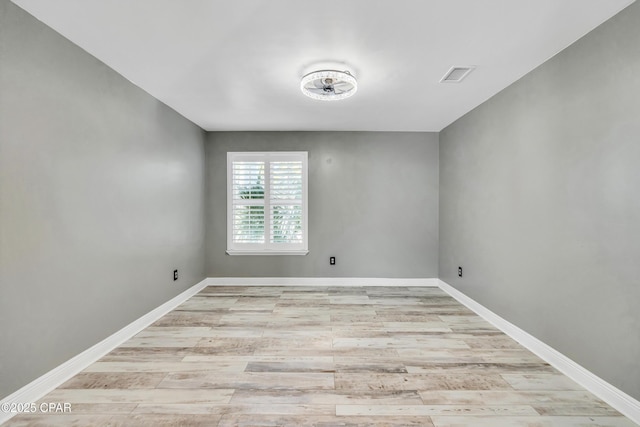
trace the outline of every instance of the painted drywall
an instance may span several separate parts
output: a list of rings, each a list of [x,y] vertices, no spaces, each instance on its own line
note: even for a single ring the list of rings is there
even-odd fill
[[[209,134],[206,146],[208,191],[207,210],[206,269],[209,277],[245,276],[250,277],[437,277],[438,231],[438,135],[434,133],[332,132],[218,132]],[[226,256],[226,153],[230,151],[309,151],[309,253],[305,256]],[[336,266],[329,266],[329,256],[336,256]]]
[[[440,135],[440,278],[635,398],[640,399],[640,237],[640,51],[640,3],[634,4],[546,63],[442,131]],[[457,277],[457,266],[464,266],[464,277]]]
[[[5,396],[106,337],[204,278],[204,132],[32,17],[7,0],[0,0],[0,326],[0,398]],[[173,283],[172,270],[179,269],[180,279]]]

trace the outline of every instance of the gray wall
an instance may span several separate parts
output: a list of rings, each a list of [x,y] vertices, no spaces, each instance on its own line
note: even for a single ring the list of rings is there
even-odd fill
[[[329,277],[437,277],[438,231],[438,135],[434,133],[308,132],[231,132],[209,134],[206,148],[208,181],[206,258],[207,274],[212,277],[240,276]],[[226,152],[231,151],[309,151],[309,254],[305,256],[226,256]],[[329,266],[329,256],[337,256],[336,266]]]
[[[640,24],[640,3],[636,3],[481,106],[446,128],[440,135],[440,278],[545,342],[635,398],[640,400],[640,193]],[[456,266],[464,266],[465,277],[457,278]]]
[[[92,345],[204,278],[204,132],[8,1],[0,0],[0,326],[0,398],[10,393]],[[171,280],[174,268],[180,269],[181,277],[177,284]]]

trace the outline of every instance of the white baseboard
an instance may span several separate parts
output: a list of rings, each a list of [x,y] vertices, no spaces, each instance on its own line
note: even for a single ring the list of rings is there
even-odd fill
[[[474,300],[454,288],[442,280],[438,280],[440,288],[471,310],[480,316],[567,376],[624,415],[636,423],[640,425],[640,402],[602,379],[548,345],[494,313]]]
[[[211,277],[207,279],[208,286],[328,286],[339,287],[376,286],[395,286],[418,287],[438,287],[440,281],[435,278],[368,278],[334,277],[325,278],[307,277],[300,278],[284,277]]]
[[[207,286],[207,279],[205,279],[116,332],[110,336],[50,371],[0,401],[0,405],[18,403],[31,403],[37,401],[62,384],[147,327]],[[0,425],[18,413],[0,412]]]

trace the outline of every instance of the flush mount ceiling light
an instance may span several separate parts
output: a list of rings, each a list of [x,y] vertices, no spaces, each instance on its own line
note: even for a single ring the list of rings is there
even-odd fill
[[[307,96],[313,99],[327,101],[345,99],[355,94],[357,90],[357,79],[348,71],[341,71],[330,69],[322,69],[303,75],[300,85],[301,91]]]

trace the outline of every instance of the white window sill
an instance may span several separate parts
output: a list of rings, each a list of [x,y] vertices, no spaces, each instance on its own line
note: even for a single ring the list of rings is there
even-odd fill
[[[258,255],[262,256],[265,255],[269,256],[274,255],[286,255],[303,256],[308,254],[308,250],[226,250],[226,254],[235,256],[238,255]]]

